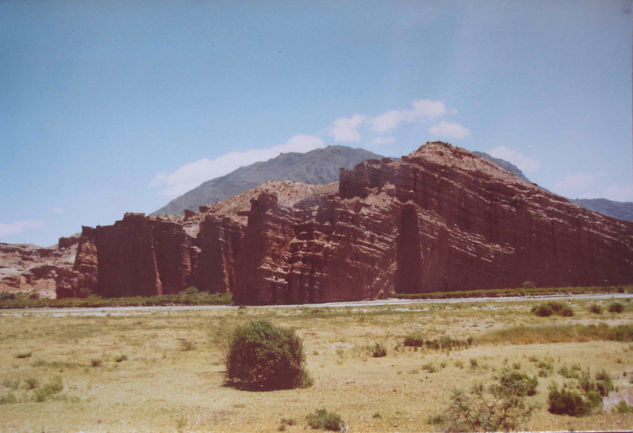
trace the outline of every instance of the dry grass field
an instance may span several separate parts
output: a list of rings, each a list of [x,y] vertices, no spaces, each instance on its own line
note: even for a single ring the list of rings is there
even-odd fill
[[[504,302],[420,303],[401,306],[326,308],[298,307],[294,308],[254,307],[196,311],[176,311],[116,313],[101,316],[47,315],[6,310],[0,313],[0,432],[236,432],[311,431],[305,417],[321,407],[340,414],[352,432],[399,432],[442,431],[442,425],[431,423],[431,417],[445,412],[453,389],[469,390],[475,383],[491,384],[504,369],[516,370],[538,377],[537,394],[527,399],[538,408],[519,430],[590,430],[629,429],[633,424],[633,414],[599,409],[589,416],[575,417],[549,414],[547,398],[550,384],[570,382],[560,371],[577,365],[594,373],[604,369],[612,378],[614,386],[621,392],[633,387],[633,342],[613,341],[608,329],[633,323],[633,303],[626,299],[618,300],[625,308],[620,314],[607,311],[613,300],[562,300],[573,309],[573,316],[538,317],[530,311],[539,301]],[[262,392],[240,391],[224,385],[224,353],[228,335],[236,325],[255,319],[266,319],[275,324],[293,328],[303,340],[308,369],[315,385],[302,389]],[[474,342],[470,347],[448,351],[406,347],[402,343],[410,334],[433,340],[444,336],[464,340],[471,336]],[[374,358],[370,349],[379,342],[388,350],[386,356]],[[601,305],[602,313],[589,312],[591,304]],[[281,425],[282,418],[296,420],[295,425]]]

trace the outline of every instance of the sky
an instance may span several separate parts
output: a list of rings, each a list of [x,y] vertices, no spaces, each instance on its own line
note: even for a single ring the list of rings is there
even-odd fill
[[[632,92],[632,0],[428,1],[261,1],[0,0],[0,242],[53,245],[59,237],[81,232],[81,226],[110,225],[128,211],[151,213],[200,183],[256,161],[273,158],[281,152],[303,152],[333,144],[360,147],[388,156],[407,155],[427,141],[442,140],[467,149],[483,151],[517,164],[531,180],[552,191],[570,198],[603,197],[620,201],[633,201]]]

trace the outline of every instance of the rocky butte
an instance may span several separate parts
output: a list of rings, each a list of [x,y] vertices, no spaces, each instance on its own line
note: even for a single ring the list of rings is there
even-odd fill
[[[431,142],[399,160],[367,160],[350,169],[341,169],[339,184],[307,185],[290,182],[271,182],[212,206],[202,206],[199,212],[186,211],[184,217],[148,217],[141,214],[128,214],[111,226],[84,229],[78,243],[74,269],[57,278],[57,293],[59,297],[76,295],[87,289],[102,296],[148,295],[178,292],[189,286],[212,292],[232,292],[236,303],[253,304],[306,303],[373,299],[397,292],[416,293],[420,292],[517,287],[530,280],[538,286],[606,285],[633,284],[633,223],[610,218],[586,209],[519,178],[496,165],[468,151],[442,142]]]

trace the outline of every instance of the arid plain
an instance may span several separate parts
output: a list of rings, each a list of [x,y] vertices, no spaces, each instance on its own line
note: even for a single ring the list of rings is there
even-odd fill
[[[537,394],[527,401],[537,408],[519,430],[593,430],[626,429],[633,425],[633,414],[614,411],[608,401],[589,416],[575,417],[548,413],[548,391],[552,384],[572,383],[567,372],[574,368],[594,374],[604,370],[621,394],[633,388],[633,342],[612,340],[607,331],[632,324],[633,306],[626,294],[618,298],[560,300],[574,311],[572,316],[539,317],[530,310],[542,300],[449,302],[423,302],[392,306],[360,306],[335,308],[293,307],[236,307],[197,311],[120,311],[73,316],[70,311],[52,314],[12,310],[0,312],[0,402],[0,432],[96,432],[135,431],[140,432],[309,431],[305,416],[322,407],[340,414],[350,431],[440,431],[444,428],[432,418],[445,413],[453,390],[469,390],[475,383],[490,384],[504,371],[515,370],[538,378]],[[277,325],[294,328],[303,341],[307,367],[315,383],[309,388],[263,392],[242,391],[224,386],[224,356],[228,335],[237,325],[255,319],[266,319]],[[447,350],[404,346],[405,337],[415,335],[430,340],[446,337],[462,341],[473,339],[469,347]],[[386,347],[386,357],[372,357],[372,348],[378,343]],[[613,301],[625,306],[621,314],[607,311]],[[296,421],[293,425],[282,425],[281,419]],[[591,306],[600,306],[601,313],[590,312]]]

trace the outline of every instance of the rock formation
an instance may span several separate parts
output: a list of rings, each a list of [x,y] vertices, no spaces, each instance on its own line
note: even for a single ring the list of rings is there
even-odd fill
[[[530,280],[538,286],[609,285],[633,283],[633,224],[591,212],[534,185],[465,150],[436,141],[399,160],[388,159],[364,161],[351,169],[341,169],[339,185],[304,185],[291,182],[271,182],[233,198],[177,217],[147,217],[142,214],[129,214],[111,226],[83,229],[71,284],[84,284],[103,296],[149,295],[178,292],[191,285],[209,292],[233,292],[235,302],[250,304],[305,303],[372,299],[398,292],[417,292],[517,287]],[[69,288],[57,291],[60,297],[74,292]],[[86,280],[78,281],[77,275],[86,275]]]
[[[57,285],[56,281],[61,275],[65,275],[71,272],[79,239],[79,235],[61,238],[58,245],[44,248],[35,245],[21,244],[10,244],[0,243],[0,292],[31,293],[43,297],[54,297]]]

